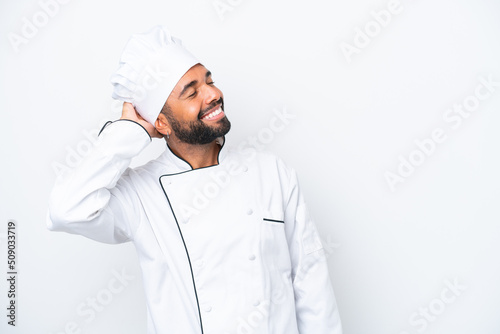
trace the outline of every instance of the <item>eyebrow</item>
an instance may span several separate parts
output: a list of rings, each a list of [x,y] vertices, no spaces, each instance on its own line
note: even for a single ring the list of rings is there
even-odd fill
[[[182,97],[185,92],[190,88],[196,85],[199,82],[196,80],[194,80],[188,83],[188,84],[184,86],[180,94],[179,93],[179,98]],[[205,79],[211,76],[213,74],[209,71],[207,71],[205,75]]]

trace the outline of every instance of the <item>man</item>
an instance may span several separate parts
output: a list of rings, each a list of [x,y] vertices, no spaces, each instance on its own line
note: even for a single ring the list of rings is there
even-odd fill
[[[226,149],[224,136],[231,127],[224,111],[223,94],[214,84],[211,73],[160,25],[143,34],[133,35],[124,50],[119,69],[111,79],[115,87],[113,96],[124,101],[121,119],[106,125],[100,133],[98,144],[80,165],[57,182],[50,199],[48,225],[50,229],[80,234],[102,242],[111,243],[133,242],[137,250],[143,275],[148,314],[148,333],[167,334],[205,333],[209,334],[244,333],[273,334],[340,334],[342,330],[323,249],[316,229],[309,216],[297,183],[295,172],[271,154]],[[153,137],[166,138],[166,151],[158,158],[139,168],[128,168],[131,159],[145,148]]]

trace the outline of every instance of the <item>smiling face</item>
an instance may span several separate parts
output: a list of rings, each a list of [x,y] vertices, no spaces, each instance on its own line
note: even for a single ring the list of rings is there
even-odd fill
[[[156,123],[156,127],[159,132],[166,135],[167,133],[180,141],[188,144],[199,145],[207,144],[224,135],[230,130],[230,123],[224,113],[223,96],[222,92],[215,86],[210,73],[203,65],[197,64],[184,74],[172,91],[165,104],[160,114]]]

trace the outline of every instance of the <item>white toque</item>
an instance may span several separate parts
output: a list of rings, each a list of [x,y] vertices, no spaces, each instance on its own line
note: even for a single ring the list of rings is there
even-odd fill
[[[111,77],[111,82],[114,87],[112,97],[120,101],[132,103],[140,115],[146,120],[153,125],[171,92],[177,83],[188,70],[199,62],[192,54],[183,47],[181,40],[172,36],[167,28],[163,26],[155,26],[147,32],[131,36],[122,53],[118,69]]]

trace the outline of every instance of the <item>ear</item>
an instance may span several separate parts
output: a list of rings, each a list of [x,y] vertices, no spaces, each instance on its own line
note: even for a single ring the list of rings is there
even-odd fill
[[[154,124],[157,131],[165,136],[169,135],[172,133],[171,128],[167,119],[163,113],[160,113]]]

